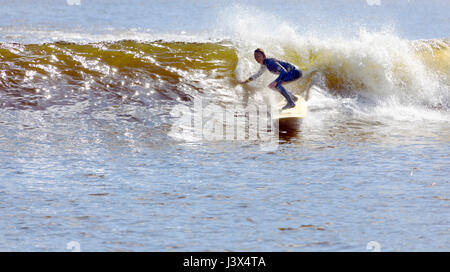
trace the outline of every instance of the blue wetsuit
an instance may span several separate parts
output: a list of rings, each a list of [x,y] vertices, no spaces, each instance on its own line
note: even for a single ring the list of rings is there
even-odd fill
[[[248,81],[252,81],[260,76],[267,70],[275,74],[280,74],[274,81],[277,82],[276,87],[289,103],[294,103],[295,97],[282,86],[282,83],[291,81],[296,80],[302,76],[302,71],[290,63],[278,60],[274,58],[265,58],[261,67],[259,71],[248,79]]]

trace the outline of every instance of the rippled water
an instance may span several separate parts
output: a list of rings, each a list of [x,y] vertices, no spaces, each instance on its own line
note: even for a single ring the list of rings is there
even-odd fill
[[[338,9],[326,0],[317,4],[293,3],[284,21],[278,8],[269,13],[274,3],[268,1],[258,5],[250,1],[229,8],[201,1],[187,8],[185,2],[136,1],[125,13],[122,2],[82,1],[80,6],[57,5],[45,0],[33,10],[31,2],[6,2],[0,25],[0,251],[67,251],[71,241],[78,243],[83,251],[368,251],[367,244],[373,241],[380,245],[382,251],[448,251],[450,243],[449,168],[450,140],[449,89],[449,36],[445,10],[446,2],[381,2],[381,6],[369,6],[363,1],[353,4],[346,2]],[[261,45],[277,57],[285,59],[315,75],[299,85],[290,85],[288,89],[301,90],[310,81],[315,84],[310,93],[307,116],[296,130],[280,133],[275,150],[263,150],[259,141],[237,140],[231,141],[207,138],[193,139],[173,129],[190,126],[172,112],[177,108],[192,109],[195,98],[205,98],[209,103],[223,107],[243,104],[259,105],[281,99],[265,87],[273,76],[267,75],[252,85],[243,87],[235,83],[257,69],[250,52],[257,45]],[[375,12],[364,29],[350,37],[319,38],[325,33],[305,35],[301,25],[312,26],[311,19],[329,16],[331,6],[336,11],[337,31],[346,36],[354,25],[341,20],[350,8],[361,11],[354,19],[362,26],[368,8]],[[183,10],[189,19],[200,15],[199,24],[185,24],[186,34],[180,34],[182,22],[167,24],[152,19],[179,15]],[[409,28],[399,10],[406,7],[418,15],[415,28]],[[210,31],[212,17],[229,18],[222,30]],[[272,27],[264,26],[264,20],[248,11],[256,7],[274,22]],[[378,32],[387,17],[401,32]],[[311,9],[304,21],[296,21],[293,11]],[[57,10],[65,13],[76,9],[71,17],[50,17]],[[416,24],[431,21],[436,26],[428,31]],[[143,19],[150,10],[160,10],[159,15]],[[267,39],[267,33],[280,35],[280,40]],[[21,9],[31,16],[20,17],[16,12]],[[95,10],[104,12],[95,19],[91,15]],[[259,35],[250,30],[258,26],[263,33]],[[79,22],[75,29],[70,27],[72,20]],[[242,13],[236,14],[236,7],[244,7]],[[326,20],[320,20],[322,26],[331,24]],[[425,15],[434,10],[434,19]],[[149,30],[141,29],[148,23]]]
[[[180,143],[152,135],[164,134],[164,129],[152,129],[144,124],[129,122],[92,122],[59,119],[57,111],[52,114],[33,114],[35,119],[24,113],[11,114],[9,120],[2,122],[1,152],[1,208],[3,220],[1,240],[2,250],[64,250],[68,241],[79,241],[82,250],[318,250],[364,250],[369,241],[378,241],[385,250],[448,250],[448,137],[441,134],[450,128],[435,124],[421,125],[428,133],[417,133],[416,128],[393,131],[389,126],[365,124],[351,118],[337,123],[331,120],[329,126],[319,129],[311,128],[290,139],[284,139],[276,152],[262,152],[257,145],[233,143]]]

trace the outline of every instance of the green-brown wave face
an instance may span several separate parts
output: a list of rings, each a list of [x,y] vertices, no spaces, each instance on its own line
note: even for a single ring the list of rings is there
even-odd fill
[[[237,79],[241,80],[253,73],[256,66],[247,67],[248,63],[255,64],[250,50],[245,50],[230,42],[212,42],[200,43],[155,41],[151,42],[143,42],[124,40],[116,42],[105,42],[82,44],[62,42],[43,44],[26,44],[4,43],[0,44],[0,95],[2,107],[27,108],[43,108],[55,104],[69,104],[95,97],[127,102],[143,103],[144,100],[172,100],[189,101],[195,94],[210,93],[221,95],[239,91]],[[413,53],[409,54],[390,50],[384,61],[371,51],[363,52],[330,45],[324,46],[285,46],[273,56],[291,62],[302,69],[305,75],[321,74],[323,86],[332,92],[341,92],[347,90],[373,92],[385,89],[390,93],[392,88],[410,90],[415,88],[426,89],[427,85],[416,80],[425,78],[448,90],[450,79],[450,42],[447,40],[411,41],[408,49]],[[311,81],[311,76],[305,76],[298,88],[301,89]],[[241,74],[237,72],[238,60],[244,60]],[[258,91],[266,86],[259,82],[251,87]]]
[[[0,45],[0,92],[3,99],[3,106],[24,107],[37,106],[40,100],[47,98],[47,101],[58,100],[62,102],[75,98],[81,99],[93,94],[98,95],[105,95],[125,99],[143,95],[157,99],[175,99],[188,100],[193,92],[201,91],[205,86],[201,81],[228,81],[234,77],[234,72],[237,62],[237,56],[235,50],[229,45],[218,43],[207,43],[157,42],[143,43],[132,41],[118,41],[120,42],[83,44],[60,42],[48,44],[33,44],[25,45],[8,43]]]

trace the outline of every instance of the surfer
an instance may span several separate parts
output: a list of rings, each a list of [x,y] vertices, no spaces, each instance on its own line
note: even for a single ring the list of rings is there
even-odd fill
[[[282,84],[286,82],[290,82],[299,79],[302,75],[302,71],[290,63],[278,60],[274,58],[267,58],[263,50],[259,48],[254,51],[254,56],[256,61],[261,64],[261,66],[258,72],[250,77],[245,81],[240,82],[241,84],[245,84],[257,78],[263,74],[267,69],[271,72],[279,75],[275,80],[268,85],[269,88],[278,90],[285,98],[287,100],[287,104],[282,108],[282,110],[291,108],[295,107],[295,103],[298,99],[283,87]]]

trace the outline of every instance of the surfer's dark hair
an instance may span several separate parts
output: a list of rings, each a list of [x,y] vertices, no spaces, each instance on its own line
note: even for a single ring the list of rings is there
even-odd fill
[[[257,52],[262,54],[265,59],[266,57],[266,56],[264,52],[261,48],[257,48],[254,52],[254,53],[258,53]]]

